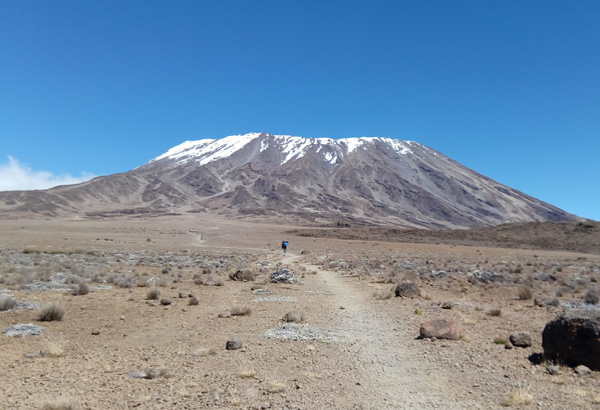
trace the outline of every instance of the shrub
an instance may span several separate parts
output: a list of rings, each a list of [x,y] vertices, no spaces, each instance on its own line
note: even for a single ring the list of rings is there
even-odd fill
[[[497,344],[506,344],[506,339],[500,337],[497,337],[494,339],[494,343]]]
[[[12,309],[16,306],[16,302],[17,303],[15,299],[8,295],[2,294],[0,294],[0,311],[4,311]]]
[[[533,295],[532,289],[526,286],[520,286],[518,290],[518,296],[519,300],[531,300]]]
[[[587,304],[598,304],[599,300],[599,298],[598,291],[594,288],[588,288],[584,297],[584,302]]]
[[[510,394],[508,397],[506,397],[502,404],[508,407],[516,405],[530,405],[533,400],[532,395],[522,389],[518,389]]]
[[[49,335],[45,337],[46,348],[42,351],[43,355],[49,357],[56,358],[64,356],[65,352],[65,348],[68,341],[63,338],[62,335],[57,336]]]
[[[493,309],[489,309],[486,313],[486,315],[494,317],[498,317],[501,316],[501,309],[499,308],[491,308]]]
[[[40,406],[40,410],[79,410],[80,407],[76,404],[70,399],[62,397],[60,397],[52,400],[46,401]]]
[[[77,286],[73,293],[75,295],[85,295],[89,294],[90,290],[90,289],[87,283],[83,281],[80,281]]]
[[[64,315],[64,309],[58,302],[54,301],[46,304],[42,306],[38,315],[38,321],[61,321]]]
[[[237,305],[233,307],[232,306],[230,313],[233,316],[244,316],[249,315],[253,312],[252,311],[251,307],[247,305]]]
[[[147,299],[152,300],[158,300],[160,296],[160,291],[156,285],[154,285],[148,290],[147,295]]]

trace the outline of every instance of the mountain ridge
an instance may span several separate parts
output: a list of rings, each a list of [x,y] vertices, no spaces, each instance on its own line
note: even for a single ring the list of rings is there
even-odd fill
[[[375,137],[337,139],[307,138],[259,133],[250,133],[217,139],[184,142],[131,171],[97,178],[77,185],[57,187],[43,191],[17,191],[0,193],[0,217],[24,215],[101,217],[127,215],[157,215],[205,212],[252,219],[277,219],[306,224],[343,223],[405,227],[438,228],[462,228],[497,225],[502,223],[537,221],[578,221],[582,219],[483,176],[436,151],[417,142]]]

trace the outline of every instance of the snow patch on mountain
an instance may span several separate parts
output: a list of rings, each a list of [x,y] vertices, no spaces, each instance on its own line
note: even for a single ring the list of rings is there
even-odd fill
[[[337,139],[323,138],[307,138],[284,135],[272,135],[261,133],[251,133],[243,135],[235,135],[216,140],[212,139],[193,141],[187,141],[169,150],[165,153],[157,157],[150,162],[166,159],[175,160],[177,164],[191,160],[195,160],[197,165],[201,166],[217,160],[229,157],[255,139],[261,137],[260,153],[265,152],[273,142],[282,155],[281,165],[293,160],[303,158],[311,147],[317,147],[317,154],[325,147],[329,148],[324,155],[325,160],[333,165],[337,162],[338,156],[345,156],[368,144],[372,144],[379,141],[384,143],[397,152],[404,155],[414,153],[409,146],[415,142],[395,140],[389,138],[371,137]]]

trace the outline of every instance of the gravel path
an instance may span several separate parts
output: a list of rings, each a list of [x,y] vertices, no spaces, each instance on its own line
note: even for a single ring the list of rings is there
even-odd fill
[[[406,342],[415,337],[406,330],[398,329],[398,324],[390,317],[374,308],[368,291],[355,287],[355,279],[343,278],[336,272],[319,270],[318,274],[327,288],[334,295],[337,304],[345,309],[340,309],[336,319],[340,331],[347,340],[347,353],[343,359],[348,362],[348,367],[355,370],[357,383],[363,387],[353,400],[355,409],[477,409],[482,408],[479,404],[455,399],[440,379],[435,377],[423,363],[418,361],[418,353],[408,350]],[[309,269],[314,267],[307,265]]]

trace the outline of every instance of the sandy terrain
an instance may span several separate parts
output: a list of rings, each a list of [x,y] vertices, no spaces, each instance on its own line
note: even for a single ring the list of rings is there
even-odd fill
[[[17,300],[38,304],[58,300],[66,311],[62,321],[38,322],[36,310],[16,309],[0,313],[0,329],[20,323],[44,326],[40,336],[8,337],[0,334],[0,409],[33,409],[61,397],[83,409],[457,409],[493,409],[512,404],[513,408],[592,409],[600,405],[600,378],[597,373],[583,377],[564,367],[556,377],[546,373],[544,365],[532,365],[527,357],[541,350],[541,333],[546,323],[561,312],[561,307],[535,307],[532,299],[518,300],[518,289],[526,284],[536,298],[549,299],[561,288],[560,301],[582,301],[586,289],[600,279],[600,256],[567,252],[363,241],[286,236],[291,245],[286,255],[279,247],[285,231],[295,227],[184,217],[167,219],[0,221],[0,288]],[[264,332],[281,325],[281,318],[293,308],[305,312],[305,323],[334,337],[335,341],[268,339]],[[25,291],[42,269],[48,274],[64,273],[97,280],[89,286],[104,285],[110,289],[93,289],[89,294],[77,296],[66,290]],[[438,317],[456,318],[462,327],[460,341],[417,339],[420,323]],[[373,296],[390,286],[389,281],[414,277],[419,271],[421,296],[379,300]],[[515,331],[529,331],[533,339],[532,347],[507,349],[497,342]],[[303,284],[267,284],[269,274],[284,266],[293,271]],[[468,282],[468,273],[482,269],[505,276],[505,283]],[[212,274],[226,278],[223,286],[202,286],[193,280],[211,265]],[[258,275],[253,282],[232,281],[225,276],[243,264]],[[146,298],[150,288],[141,286],[154,277],[160,281],[160,299],[170,299],[169,306]],[[231,307],[248,305],[253,311],[247,316],[229,316]],[[244,341],[240,350],[225,350],[226,341],[235,335]],[[556,280],[544,282],[527,278],[541,271],[553,274]],[[261,283],[273,293],[266,295],[253,294],[251,288]],[[448,277],[428,280],[428,272],[443,271]],[[131,277],[132,287],[117,287],[118,279]],[[189,305],[189,293],[198,297],[199,305]],[[450,302],[452,309],[441,309],[442,302]],[[500,316],[490,316],[491,309],[500,309]],[[519,397],[530,404],[518,405]],[[136,378],[145,371],[149,378]]]

